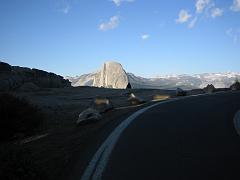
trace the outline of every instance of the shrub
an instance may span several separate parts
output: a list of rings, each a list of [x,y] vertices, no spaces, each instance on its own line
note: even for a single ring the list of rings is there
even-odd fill
[[[9,140],[15,135],[18,134],[23,136],[27,135],[31,135],[35,133],[39,128],[42,123],[43,119],[43,115],[36,106],[35,106],[31,104],[25,99],[16,97],[16,96],[9,94],[4,93],[6,94],[0,94],[0,141],[4,141]]]
[[[177,88],[176,91],[176,96],[186,96],[187,94],[188,93],[180,88]]]
[[[132,87],[130,83],[128,83],[126,89],[132,89]]]
[[[235,83],[230,86],[230,89],[233,90],[240,90],[240,81],[239,83],[238,79],[236,79]]]
[[[216,89],[213,84],[208,84],[204,89],[203,87],[203,91],[206,93],[213,93],[217,90]]]

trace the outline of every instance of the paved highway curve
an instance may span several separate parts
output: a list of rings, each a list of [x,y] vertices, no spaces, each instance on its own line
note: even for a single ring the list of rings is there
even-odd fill
[[[240,108],[240,92],[229,92],[211,95],[188,98],[164,104],[159,105],[148,110],[138,117],[124,130],[110,155],[106,166],[101,176],[103,180],[135,180],[181,179],[185,180],[222,179],[230,180],[240,178],[239,170],[240,156],[240,139],[235,130],[233,124],[233,119],[234,115]]]

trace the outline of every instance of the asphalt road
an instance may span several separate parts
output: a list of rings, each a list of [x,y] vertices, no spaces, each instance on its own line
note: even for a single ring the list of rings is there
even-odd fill
[[[234,115],[240,108],[240,92],[231,92],[229,93],[223,93],[207,96],[193,97],[169,103],[159,105],[145,112],[134,120],[122,133],[111,154],[102,175],[102,180],[156,180],[181,179],[185,180],[189,179],[193,180],[204,179],[224,179],[228,180],[235,179],[240,179],[239,166],[240,168],[240,139],[235,130],[233,124],[233,119]]]

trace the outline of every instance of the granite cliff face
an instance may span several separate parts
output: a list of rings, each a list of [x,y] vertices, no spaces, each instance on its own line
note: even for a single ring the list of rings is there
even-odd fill
[[[95,73],[92,73],[80,76],[74,77],[76,78],[70,77],[65,77],[71,81],[73,86],[88,86],[103,87],[107,88],[124,89],[127,87],[129,81],[128,80],[128,76],[127,74],[120,63],[115,62],[111,61],[107,61],[109,62],[105,62],[100,70]]]
[[[111,62],[105,62],[101,70],[94,78],[93,86],[99,87],[114,88],[120,89],[124,89],[127,87],[128,81],[128,77],[121,64],[115,62],[109,61]]]
[[[8,91],[22,89],[26,90],[30,90],[40,88],[55,88],[70,87],[71,83],[67,80],[66,80],[61,76],[55,74],[40,70],[36,69],[25,68],[25,67],[12,66],[6,63],[2,62],[0,62],[0,91]]]

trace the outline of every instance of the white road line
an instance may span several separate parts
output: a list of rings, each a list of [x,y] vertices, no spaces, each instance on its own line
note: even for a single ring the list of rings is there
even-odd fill
[[[172,102],[173,102],[191,97],[202,96],[206,96],[206,94],[199,94],[201,95],[196,95],[178,98],[179,99],[172,99],[154,104],[152,105],[139,110],[134,113],[125,120],[118,125],[114,130],[108,137],[100,147],[91,160],[88,165],[84,172],[83,177],[82,175],[81,180],[91,180],[89,179],[96,180],[101,180],[103,172],[107,164],[112,151],[117,143],[120,136],[125,129],[139,116],[148,110],[161,104],[166,104]]]

